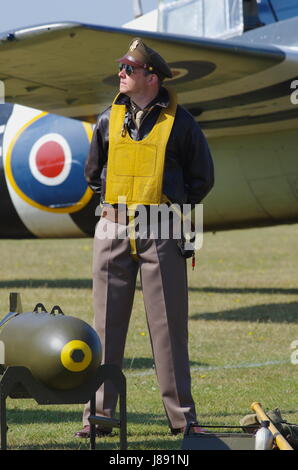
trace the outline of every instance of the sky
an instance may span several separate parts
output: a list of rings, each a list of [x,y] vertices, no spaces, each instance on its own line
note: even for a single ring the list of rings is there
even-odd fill
[[[0,0],[0,32],[5,32],[12,29],[35,25],[60,21],[74,21],[100,25],[119,26],[133,19],[133,0],[28,0]],[[141,0],[143,11],[145,13],[157,8],[158,0]]]

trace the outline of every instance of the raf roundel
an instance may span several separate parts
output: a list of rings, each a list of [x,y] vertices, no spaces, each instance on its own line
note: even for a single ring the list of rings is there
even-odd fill
[[[58,134],[51,133],[43,136],[36,141],[31,150],[29,157],[29,164],[32,175],[41,183],[50,186],[54,186],[63,183],[69,175],[71,169],[72,157],[71,150],[67,142],[63,136]]]
[[[12,141],[8,150],[5,164],[7,177],[14,191],[27,203],[39,209],[50,212],[72,213],[80,210],[88,203],[92,196],[92,192],[88,187],[84,174],[84,167],[92,136],[92,128],[90,124],[46,113],[41,113],[20,129]]]

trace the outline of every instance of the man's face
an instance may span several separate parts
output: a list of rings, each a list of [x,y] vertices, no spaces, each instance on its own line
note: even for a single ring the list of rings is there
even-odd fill
[[[125,94],[129,96],[137,95],[146,92],[148,85],[148,76],[145,76],[143,68],[134,68],[133,72],[129,76],[123,67],[122,69],[118,74],[120,81],[119,88],[120,92]]]

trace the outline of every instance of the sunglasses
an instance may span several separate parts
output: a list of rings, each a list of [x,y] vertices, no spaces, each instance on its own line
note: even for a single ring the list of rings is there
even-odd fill
[[[143,68],[141,67],[137,67],[127,64],[120,63],[119,66],[119,72],[120,72],[124,69],[126,74],[129,76],[134,73],[135,69],[138,68]]]

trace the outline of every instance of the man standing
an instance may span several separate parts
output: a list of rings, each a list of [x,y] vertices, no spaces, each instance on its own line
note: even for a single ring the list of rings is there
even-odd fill
[[[128,229],[131,224],[131,217],[127,217],[127,207],[136,207],[141,205],[147,209],[164,203],[189,204],[194,205],[200,203],[213,186],[213,164],[205,137],[191,114],[176,103],[176,98],[162,86],[163,79],[173,77],[169,66],[157,52],[147,46],[139,37],[131,42],[128,53],[119,60],[120,93],[116,97],[112,105],[99,116],[94,132],[85,172],[87,181],[93,191],[101,194],[102,214],[95,231],[93,261],[93,289],[94,325],[102,343],[104,363],[122,366],[127,331],[133,303],[137,274],[139,270],[149,331],[159,386],[169,426],[173,434],[184,431],[187,422],[196,421],[195,405],[191,393],[191,383],[188,352],[188,300],[186,260],[181,247],[173,237],[133,237]],[[98,391],[96,397],[96,414],[102,416],[112,417],[116,409],[117,393],[109,383],[105,383]],[[79,437],[90,437],[88,418],[90,412],[88,404],[83,413],[83,429],[75,434]],[[97,428],[97,435],[108,434],[107,430]],[[113,237],[102,237],[102,232],[118,234]],[[118,200],[126,201],[125,211]],[[147,226],[150,233],[150,219]],[[201,431],[198,425],[196,431]]]

